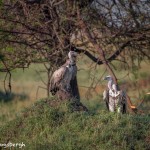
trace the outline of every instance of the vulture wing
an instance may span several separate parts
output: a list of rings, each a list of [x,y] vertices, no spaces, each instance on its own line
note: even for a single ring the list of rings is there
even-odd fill
[[[103,100],[105,101],[108,112],[109,110],[109,90],[107,88],[103,93]]]
[[[60,85],[61,87],[61,83],[63,80],[68,71],[68,68],[65,66],[63,66],[61,67],[53,73],[53,74],[50,81],[50,93],[51,91],[52,95],[55,95],[57,91],[61,88]]]

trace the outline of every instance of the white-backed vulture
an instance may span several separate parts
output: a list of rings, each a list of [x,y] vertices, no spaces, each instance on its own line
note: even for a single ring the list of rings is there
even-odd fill
[[[50,83],[50,93],[51,91],[52,95],[55,95],[58,90],[62,90],[67,92],[71,92],[70,81],[75,78],[76,74],[77,74],[77,70],[76,61],[77,53],[73,51],[70,51],[68,54],[69,59],[67,60],[65,64],[60,67],[59,69],[54,72],[51,78]]]
[[[114,84],[113,78],[109,75],[110,76],[107,76],[103,79],[108,81],[107,87],[108,85],[108,89],[103,92],[103,99],[105,100],[106,104],[107,107],[110,112],[114,112],[117,111],[119,113],[125,113],[126,111],[126,95],[124,91],[120,90],[117,89],[117,85]]]

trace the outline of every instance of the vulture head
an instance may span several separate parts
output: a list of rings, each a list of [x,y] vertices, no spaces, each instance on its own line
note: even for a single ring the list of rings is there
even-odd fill
[[[108,81],[108,85],[107,83],[108,86],[108,89],[112,89],[116,90],[116,85],[114,85],[113,80],[113,78],[109,75],[107,76],[103,79]]]
[[[68,54],[68,56],[70,60],[70,61],[75,63],[76,61],[77,53],[74,51],[70,51]]]
[[[112,92],[117,92],[119,89],[119,87],[115,84],[113,79],[112,76],[109,75],[107,76],[103,79],[108,81],[108,88],[112,90],[114,91]]]
[[[112,81],[114,79],[109,75],[103,78],[103,79],[108,81]]]

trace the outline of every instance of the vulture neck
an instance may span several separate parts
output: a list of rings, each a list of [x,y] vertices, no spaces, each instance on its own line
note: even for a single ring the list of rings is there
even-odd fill
[[[108,82],[108,86],[109,90],[112,90],[113,92],[117,92],[119,89],[116,84],[115,85],[113,80],[109,80]]]
[[[109,90],[112,89],[113,80],[109,80],[108,82],[108,86]]]
[[[74,66],[76,65],[76,63],[71,57],[69,60],[69,65]]]

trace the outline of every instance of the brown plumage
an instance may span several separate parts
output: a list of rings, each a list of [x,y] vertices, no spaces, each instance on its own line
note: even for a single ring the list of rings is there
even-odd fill
[[[77,55],[76,52],[72,51],[70,51],[68,55],[69,57],[69,58],[64,65],[62,65],[59,69],[54,72],[51,78],[50,83],[50,92],[53,94],[51,95],[55,95],[58,90],[62,90],[64,91],[71,92],[70,81],[75,77],[77,73],[76,58]]]

